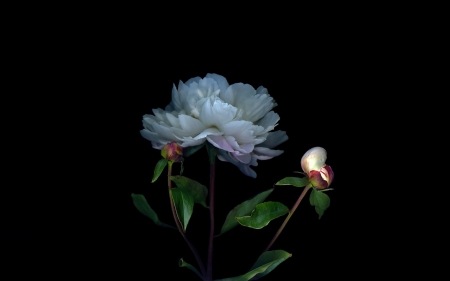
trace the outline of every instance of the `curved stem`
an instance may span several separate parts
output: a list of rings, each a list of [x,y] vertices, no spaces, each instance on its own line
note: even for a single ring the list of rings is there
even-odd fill
[[[263,252],[263,253],[269,250],[280,234],[295,211],[306,194],[309,188],[311,187],[309,183],[304,189],[303,191],[297,200],[294,205],[289,212],[288,216],[286,218],[283,223],[278,230],[275,235],[270,242]]]
[[[194,246],[189,240],[186,235],[180,222],[176,214],[176,212],[173,198],[171,190],[172,188],[172,182],[170,178],[170,177],[172,173],[172,165],[173,163],[169,161],[168,166],[168,186],[170,199],[170,203],[172,211],[173,216],[178,229],[180,233],[183,237],[185,241],[188,245],[194,255],[194,256],[196,260],[199,265],[202,275],[205,276],[205,268],[203,263],[198,253],[198,252]]]
[[[210,219],[210,228],[209,245],[208,250],[207,271],[207,281],[212,281],[212,264],[213,250],[214,228],[214,193],[215,171],[215,160],[214,162],[210,164],[210,188],[209,193],[210,201],[209,199]]]

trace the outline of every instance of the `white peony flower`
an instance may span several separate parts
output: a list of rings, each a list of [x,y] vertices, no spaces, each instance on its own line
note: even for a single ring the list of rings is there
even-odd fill
[[[143,124],[144,128],[141,132],[142,136],[150,141],[155,149],[161,149],[166,143],[175,142],[184,147],[196,146],[208,141],[218,149],[218,160],[234,163],[245,175],[256,178],[256,173],[249,166],[257,166],[257,160],[267,160],[279,155],[284,151],[271,149],[289,139],[284,131],[278,131],[272,132],[280,118],[278,114],[271,110],[277,105],[266,89],[261,86],[255,90],[250,84],[237,83],[230,85],[224,77],[216,74],[207,74],[205,78],[196,77],[190,79],[185,83],[180,81],[177,89],[174,84],[172,91],[172,100],[165,110],[159,109],[153,109],[154,116],[147,114],[143,116]]]

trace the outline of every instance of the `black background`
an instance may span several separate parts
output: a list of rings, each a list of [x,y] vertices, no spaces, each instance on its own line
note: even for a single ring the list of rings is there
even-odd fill
[[[72,272],[90,272],[97,276],[113,276],[123,273],[131,279],[144,275],[151,280],[159,280],[161,274],[168,279],[196,280],[196,276],[189,270],[177,267],[180,258],[196,266],[195,260],[179,234],[170,229],[159,227],[136,210],[131,199],[131,193],[142,193],[164,223],[173,223],[165,181],[161,178],[155,183],[151,183],[154,166],[161,156],[140,134],[143,114],[151,114],[153,108],[163,108],[170,102],[172,85],[196,76],[204,77],[208,73],[216,73],[224,76],[230,84],[241,82],[266,87],[278,105],[274,110],[281,118],[276,129],[288,132],[289,140],[277,147],[285,152],[274,159],[258,162],[256,179],[245,177],[233,164],[217,161],[216,182],[216,232],[220,231],[224,219],[232,208],[252,196],[270,188],[279,180],[301,170],[300,159],[309,148],[322,145],[328,152],[327,163],[334,169],[335,179],[330,192],[331,206],[320,220],[307,199],[303,201],[272,248],[288,251],[293,255],[263,280],[289,280],[306,275],[319,278],[359,276],[367,266],[374,272],[373,263],[368,261],[370,254],[379,249],[386,228],[378,229],[380,211],[371,204],[379,191],[367,188],[366,178],[368,153],[372,162],[376,160],[378,143],[385,141],[378,134],[382,127],[377,116],[384,113],[379,107],[380,94],[397,74],[397,49],[389,39],[380,41],[369,35],[371,27],[350,29],[343,27],[321,32],[291,26],[285,33],[279,31],[265,37],[265,29],[244,29],[231,32],[198,30],[194,32],[182,26],[174,31],[162,30],[154,26],[148,30],[133,21],[121,24],[97,23],[88,29],[68,28],[63,39],[49,46],[46,52],[51,60],[32,52],[30,70],[39,71],[41,65],[51,68],[53,84],[49,88],[56,91],[57,113],[51,117],[59,120],[52,128],[56,136],[49,141],[51,148],[57,150],[53,170],[38,175],[42,179],[49,179],[57,188],[51,195],[40,201],[33,196],[41,192],[31,188],[24,205],[4,205],[8,213],[2,236],[36,236],[41,233],[46,237],[53,237],[59,255],[73,257],[80,255]],[[284,219],[279,217],[260,231],[239,226],[215,240],[214,263],[214,278],[227,278],[245,273],[268,243]],[[209,223],[208,211],[196,205],[187,230],[188,237],[197,247],[202,258],[206,258]],[[185,161],[184,175],[208,185],[209,170],[206,151],[202,150]],[[277,188],[266,200],[281,202],[291,208],[302,189],[287,186]],[[45,216],[37,215],[37,209],[49,209]],[[389,202],[384,202],[384,209],[389,208]],[[56,207],[47,208],[47,201]],[[74,264],[59,262],[70,267]]]
[[[288,280],[304,274],[324,276],[346,276],[357,273],[352,270],[356,267],[361,269],[368,265],[363,257],[377,244],[377,234],[366,214],[373,211],[363,203],[365,195],[360,191],[361,183],[353,173],[364,166],[363,140],[368,136],[364,128],[370,121],[361,115],[364,106],[369,106],[376,97],[376,83],[370,66],[375,58],[366,59],[370,55],[349,46],[333,47],[312,44],[305,49],[295,44],[283,43],[283,47],[254,54],[251,49],[217,50],[212,46],[199,46],[197,52],[167,52],[153,46],[138,46],[138,51],[132,54],[132,48],[126,48],[131,57],[110,58],[100,70],[112,68],[106,72],[112,77],[103,77],[109,91],[104,93],[105,101],[104,115],[98,127],[104,134],[97,148],[104,153],[95,174],[101,173],[101,180],[95,185],[104,187],[107,208],[102,207],[95,215],[97,219],[85,236],[89,240],[96,236],[97,251],[87,248],[101,260],[106,259],[105,269],[122,270],[128,274],[164,274],[169,278],[198,278],[191,272],[176,265],[181,257],[195,266],[195,260],[179,234],[169,229],[158,227],[134,208],[130,196],[131,192],[144,194],[163,222],[172,223],[166,184],[163,178],[152,184],[153,167],[161,156],[140,134],[142,115],[151,113],[152,108],[164,108],[170,101],[172,84],[197,76],[203,77],[208,73],[216,73],[225,76],[230,84],[240,82],[265,86],[279,105],[274,109],[281,117],[277,129],[286,131],[290,139],[278,147],[286,151],[280,156],[267,161],[260,161],[255,170],[258,175],[256,179],[245,177],[233,164],[217,161],[216,194],[216,232],[220,228],[227,214],[233,207],[252,196],[272,187],[275,182],[300,170],[300,159],[305,151],[314,146],[323,146],[328,152],[328,163],[335,172],[334,190],[328,193],[331,198],[331,205],[321,220],[307,200],[303,201],[272,249],[283,249],[294,255],[264,279],[271,280]],[[238,227],[215,240],[214,265],[214,278],[222,278],[236,276],[245,273],[268,243],[284,219],[279,218],[260,231]],[[206,256],[209,227],[208,211],[196,205],[186,234],[197,247],[204,260]],[[184,175],[207,185],[209,174],[206,151],[202,150],[185,161]],[[280,201],[291,208],[302,190],[294,187],[277,187],[267,200]],[[255,43],[250,39],[244,45]]]

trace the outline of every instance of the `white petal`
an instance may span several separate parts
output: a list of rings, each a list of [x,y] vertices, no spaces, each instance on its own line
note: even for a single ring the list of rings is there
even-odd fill
[[[225,136],[226,141],[230,144],[234,151],[239,153],[239,155],[243,154],[247,154],[253,151],[254,146],[255,145],[251,143],[243,144],[239,144],[233,136]]]
[[[278,114],[273,111],[269,111],[262,119],[260,119],[256,124],[261,126],[264,127],[264,133],[267,132],[272,131],[275,127],[280,118]]]
[[[263,117],[275,106],[275,102],[274,102],[272,97],[267,94],[257,94],[241,102],[240,106],[238,107],[243,109],[245,113],[243,118],[250,121],[255,122]]]
[[[183,147],[187,147],[196,146],[201,144],[207,140],[204,138],[199,139],[195,139],[190,137],[185,137],[187,138],[183,138],[181,146]]]
[[[174,127],[181,129],[182,128],[180,124],[179,119],[177,118],[172,114],[168,112],[165,113],[167,114],[165,114],[168,121],[169,121],[169,126],[170,124],[173,128]]]
[[[210,135],[219,135],[223,134],[223,133],[214,128],[207,128],[195,137],[188,137],[180,138],[181,141],[183,141],[182,147],[185,147],[197,145],[202,143],[206,140],[205,138]]]
[[[198,100],[208,97],[212,96],[216,96],[219,94],[220,90],[217,83],[214,79],[210,78],[204,78],[197,82],[193,82],[189,85],[189,89],[186,100],[187,106],[187,112],[189,109],[192,115],[198,118],[198,112],[194,112],[196,108],[196,104]],[[186,110],[186,104],[185,107]]]
[[[217,83],[221,93],[225,93],[225,92],[229,86],[228,82],[227,81],[223,76],[217,74],[211,73],[213,74],[208,73],[206,76],[207,78],[211,78],[215,80]]]
[[[170,104],[173,108],[173,110],[179,111],[183,108],[182,105],[182,100],[180,96],[180,94],[176,88],[174,83],[173,85],[172,92],[172,100]]]
[[[161,143],[155,142],[151,142],[153,148],[160,150],[166,145]]]
[[[178,117],[180,124],[181,128],[185,131],[187,136],[191,136],[192,137],[197,135],[201,132],[206,129],[206,126],[200,121],[199,120],[187,115],[179,115]]]
[[[155,116],[146,114],[146,115],[143,116],[143,124],[144,128],[145,128],[151,131],[154,131],[153,127],[153,123],[157,123],[159,122],[156,118]]]
[[[189,87],[191,83],[195,82],[196,83],[198,84],[201,79],[201,77],[197,76],[198,77],[191,78],[184,83],[187,87]]]
[[[216,147],[220,149],[225,150],[231,152],[235,151],[234,150],[233,148],[223,136],[218,136],[212,135],[207,137],[207,140]]]
[[[170,123],[166,116],[166,112],[162,109],[160,108],[156,108],[158,109],[152,109],[153,112],[155,117],[158,119],[156,120],[162,121],[167,124],[171,124]]]
[[[148,140],[154,142],[158,142],[166,144],[168,141],[164,139],[159,137],[158,134],[157,134],[146,129],[144,129],[140,131],[140,132],[142,136],[143,137]]]
[[[227,123],[233,119],[236,113],[237,109],[231,105],[224,102],[217,98],[213,100],[213,96],[204,103],[199,117],[200,121],[208,127],[214,126],[218,127],[222,124]]]
[[[180,136],[181,137],[186,136],[186,133],[182,130],[177,128],[165,126],[162,123],[158,124],[154,123],[153,126],[155,133],[164,138],[171,141],[179,141]]]
[[[247,84],[240,83],[236,83],[231,85],[230,85],[225,92],[226,93],[220,93],[220,98],[225,101],[225,102],[233,105],[239,108],[241,108],[239,105],[245,100],[250,98],[256,94],[256,91],[251,85]]]
[[[281,150],[273,150],[269,148],[265,147],[255,147],[253,151],[253,153],[257,156],[257,160],[258,159],[264,160],[269,159],[280,155],[285,151]],[[263,158],[260,158],[261,157]]]
[[[198,84],[198,91],[201,92],[203,97],[217,96],[219,94],[220,90],[220,89],[216,81],[212,78],[205,78],[201,80],[200,80]]]
[[[218,126],[219,129],[226,135],[230,135],[234,137],[240,143],[253,143],[255,138],[252,133],[253,131],[252,129],[254,125],[251,122],[247,121],[240,120],[238,121],[231,121],[225,124]]]
[[[233,153],[232,153],[236,159],[240,161],[240,162],[244,164],[248,164],[251,160],[251,158],[252,158],[250,154],[239,154],[235,152]]]
[[[268,135],[266,139],[263,143],[259,144],[258,147],[260,146],[262,147],[273,148],[286,141],[287,139],[288,141],[288,136],[287,136],[285,131],[274,131],[276,132],[272,132],[268,133]]]
[[[230,153],[223,150],[218,150],[218,159],[222,161],[229,162],[237,166],[242,173],[247,176],[254,178],[256,178],[256,172],[250,168],[250,165],[254,165],[255,167],[257,164],[255,159],[254,162],[252,158],[252,160],[249,164],[245,164],[237,160],[234,156],[230,156]]]

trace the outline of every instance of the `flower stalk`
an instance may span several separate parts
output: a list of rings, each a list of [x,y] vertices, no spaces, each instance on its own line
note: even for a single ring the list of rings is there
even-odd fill
[[[288,216],[286,218],[283,223],[278,230],[268,245],[264,250],[263,253],[269,250],[270,248],[277,239],[283,230],[289,220],[301,202],[304,197],[311,186],[309,183],[304,189],[303,191],[297,200],[294,205],[289,212]]]
[[[204,275],[205,277],[206,273],[205,268],[203,263],[199,255],[197,250],[187,237],[179,220],[176,214],[176,212],[173,198],[171,190],[172,188],[172,182],[170,178],[172,174],[172,166],[173,162],[169,160],[168,165],[168,187],[170,199],[170,203],[173,216],[178,229],[180,233],[191,250],[200,268],[203,277]]]
[[[208,250],[207,271],[207,281],[212,281],[212,264],[213,254],[214,232],[214,200],[214,196],[215,184],[214,186],[215,180],[215,161],[213,161],[210,165],[210,184],[209,195],[210,201],[209,199],[210,221],[210,230],[209,243]]]

